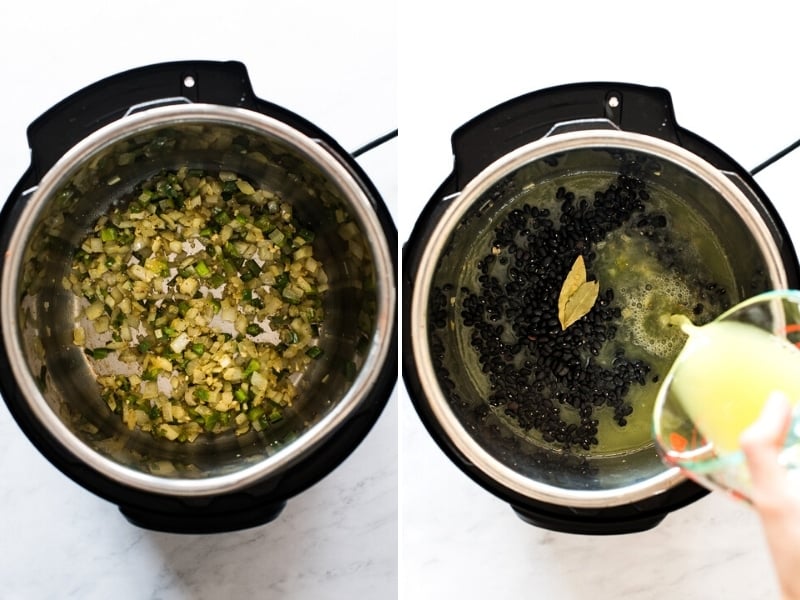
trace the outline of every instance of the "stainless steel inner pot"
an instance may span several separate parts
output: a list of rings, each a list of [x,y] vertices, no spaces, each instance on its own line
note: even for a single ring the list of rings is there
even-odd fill
[[[502,156],[469,181],[460,193],[442,200],[443,207],[416,255],[420,257],[410,301],[410,348],[425,404],[449,444],[491,485],[523,497],[556,505],[588,509],[619,506],[654,496],[685,481],[677,468],[666,468],[650,443],[631,453],[594,457],[584,460],[534,441],[486,409],[487,382],[459,318],[459,305],[447,296],[442,303],[447,311],[446,326],[438,328],[431,323],[431,307],[437,303],[443,287],[474,283],[476,262],[490,249],[494,225],[521,203],[521,192],[539,188],[554,191],[558,186],[590,177],[606,180],[619,172],[621,163],[632,158],[646,165],[645,183],[664,189],[683,199],[696,218],[717,233],[733,271],[735,289],[728,290],[732,302],[767,289],[786,287],[787,277],[770,218],[755,195],[736,174],[723,172],[688,150],[658,138],[610,128],[593,128],[582,125],[579,131],[558,131]]]
[[[77,459],[116,483],[147,492],[183,496],[200,496],[229,492],[282,473],[321,444],[363,405],[387,360],[396,307],[392,256],[368,191],[333,151],[277,119],[245,109],[217,105],[183,104],[149,109],[115,121],[81,140],[48,171],[37,187],[24,193],[24,206],[11,236],[2,282],[3,341],[15,380],[40,426]],[[72,344],[72,332],[80,313],[79,300],[60,283],[70,269],[72,253],[96,221],[140,182],[163,170],[183,167],[235,171],[292,203],[296,217],[317,235],[313,244],[330,278],[319,342],[326,355],[301,375],[299,397],[281,426],[260,434],[201,436],[193,443],[179,444],[128,429],[102,402],[92,369],[81,349]],[[357,261],[329,218],[336,210],[344,211],[357,223],[366,258]]]

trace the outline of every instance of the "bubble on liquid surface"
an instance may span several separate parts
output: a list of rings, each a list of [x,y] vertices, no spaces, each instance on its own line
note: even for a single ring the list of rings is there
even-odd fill
[[[663,358],[673,358],[684,345],[686,337],[681,328],[670,323],[670,316],[675,313],[688,313],[700,300],[699,295],[693,291],[684,279],[674,273],[661,273],[653,275],[648,283],[635,290],[630,291],[625,314],[633,343],[653,355]]]

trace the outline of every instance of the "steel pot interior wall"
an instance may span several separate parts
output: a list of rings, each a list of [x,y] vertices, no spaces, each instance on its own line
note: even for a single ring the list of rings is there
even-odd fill
[[[388,356],[395,309],[392,254],[365,190],[342,163],[319,143],[266,116],[239,109],[206,105],[156,108],[121,120],[89,136],[60,160],[31,195],[13,234],[3,280],[4,343],[17,383],[42,426],[76,457],[115,481],[148,491],[182,495],[221,493],[287,469],[301,454],[317,447],[363,403]],[[315,233],[314,250],[329,276],[330,288],[324,299],[325,316],[318,343],[325,353],[297,381],[299,396],[281,424],[261,433],[202,435],[191,444],[175,443],[127,428],[101,399],[95,375],[82,349],[73,344],[73,330],[85,304],[61,283],[69,275],[73,253],[98,219],[126,197],[137,185],[158,172],[183,167],[233,171],[292,204],[296,220]],[[347,219],[357,225],[358,234],[346,240],[339,235],[339,225]]]
[[[633,134],[609,133],[558,136],[520,149],[491,166],[449,203],[423,239],[412,240],[423,249],[414,254],[422,258],[415,277],[410,326],[416,372],[428,407],[443,435],[489,483],[524,497],[560,505],[596,508],[630,503],[668,489],[683,480],[676,469],[668,469],[661,462],[649,437],[630,451],[595,454],[544,442],[534,429],[524,430],[505,414],[505,406],[489,406],[492,385],[470,340],[474,330],[463,323],[464,297],[479,288],[479,262],[492,252],[498,224],[526,204],[551,210],[549,217],[557,222],[562,200],[554,200],[560,186],[591,202],[595,191],[609,187],[621,171],[634,171],[654,197],[670,197],[676,202],[670,221],[677,219],[689,224],[680,238],[677,233],[671,244],[693,254],[727,284],[728,304],[787,282],[767,215],[762,214],[729,177],[674,146]],[[610,346],[632,335],[622,320],[616,341],[604,342]],[[507,281],[507,266],[489,271],[491,275]],[[594,251],[600,256],[602,249],[596,245],[574,253]],[[509,324],[501,319],[495,323],[509,333]],[[653,396],[658,385],[647,380]],[[712,237],[697,232],[714,232]]]

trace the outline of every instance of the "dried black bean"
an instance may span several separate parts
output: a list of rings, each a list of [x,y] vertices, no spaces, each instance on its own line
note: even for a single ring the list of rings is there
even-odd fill
[[[580,320],[562,332],[557,312],[558,296],[564,279],[578,254],[583,255],[589,272],[597,257],[593,245],[605,239],[608,234],[628,223],[641,229],[643,234],[659,236],[659,247],[667,247],[666,215],[647,212],[650,195],[639,176],[655,168],[634,163],[622,163],[619,177],[605,189],[583,198],[561,185],[554,194],[560,205],[553,211],[528,204],[507,213],[494,227],[494,238],[484,257],[477,261],[478,275],[476,291],[462,287],[458,314],[463,325],[472,329],[470,341],[494,391],[487,403],[498,407],[524,430],[536,429],[546,441],[568,448],[576,446],[587,450],[598,444],[598,420],[593,417],[596,410],[612,409],[616,423],[624,427],[634,408],[625,400],[632,386],[645,384],[651,366],[642,360],[631,360],[622,349],[615,349],[611,363],[598,361],[607,346],[615,343],[621,311],[612,288],[604,289],[591,311]],[[446,326],[446,306],[438,299],[429,316],[435,327]],[[710,282],[697,282],[716,303],[724,295],[724,289]],[[658,256],[665,264],[676,258]],[[649,379],[656,384],[657,374]]]

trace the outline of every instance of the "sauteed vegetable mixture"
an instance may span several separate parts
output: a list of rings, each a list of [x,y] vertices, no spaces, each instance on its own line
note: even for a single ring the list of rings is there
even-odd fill
[[[81,299],[81,311],[74,333],[74,343],[84,348],[96,372],[103,399],[130,429],[138,428],[169,440],[193,441],[202,433],[262,431],[278,421],[297,395],[296,376],[324,353],[317,343],[323,316],[322,300],[328,287],[326,272],[314,252],[314,233],[298,225],[291,206],[271,191],[259,189],[233,172],[208,172],[183,168],[161,173],[140,184],[132,195],[98,221],[74,254],[71,275],[62,282]],[[346,240],[352,224],[341,218],[339,233]]]

